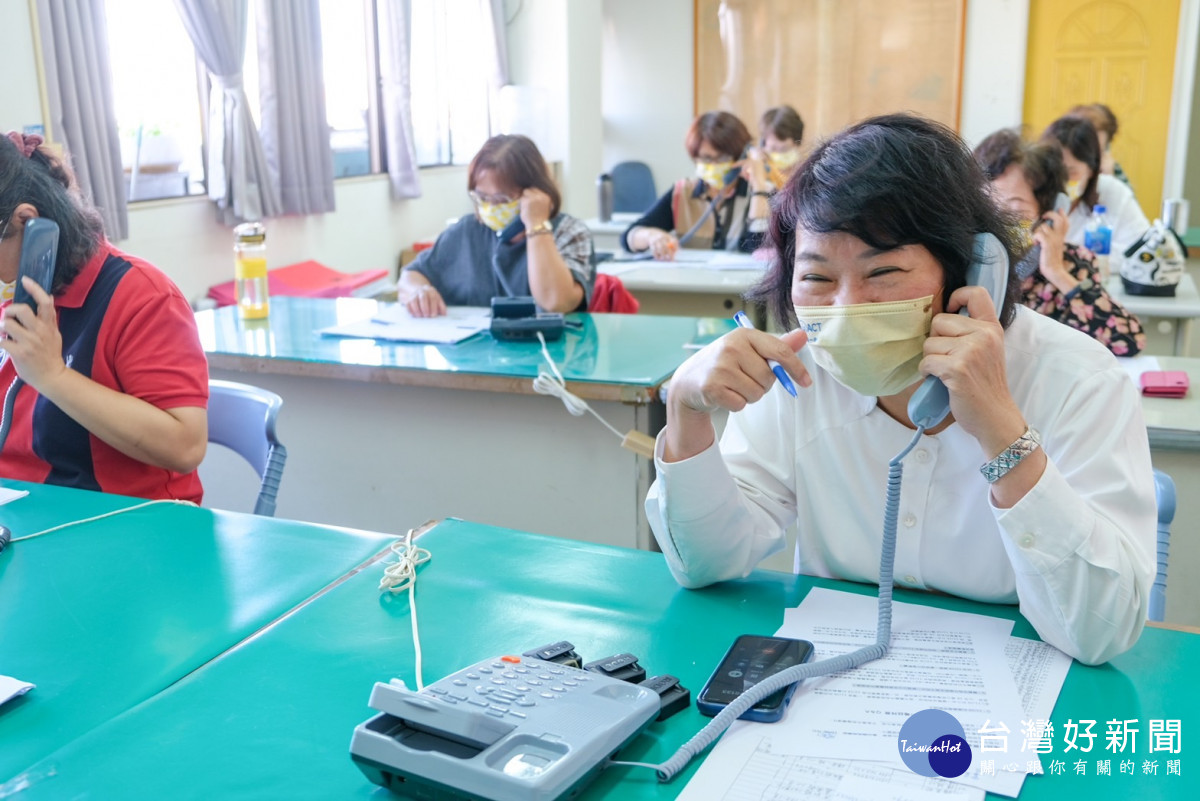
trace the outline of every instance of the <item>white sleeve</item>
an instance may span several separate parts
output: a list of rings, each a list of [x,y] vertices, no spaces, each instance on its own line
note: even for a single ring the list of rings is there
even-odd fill
[[[757,439],[751,448],[744,428],[765,424],[764,417],[777,419],[778,406],[765,399],[738,414],[731,414],[719,447],[715,443],[706,450],[686,460],[670,463],[661,460],[665,437],[660,433],[655,452],[656,480],[648,493],[645,508],[649,523],[674,577],[682,586],[693,588],[746,576],[761,561],[785,545],[785,527],[795,519],[795,459],[793,425],[784,424],[777,436]]]
[[[1048,459],[1045,472],[1031,491],[1010,509],[994,509],[1003,533],[1003,541],[1015,574],[1021,612],[1044,640],[1086,664],[1099,664],[1130,648],[1137,640],[1146,619],[1154,567],[1156,506],[1147,437],[1135,388],[1120,368],[1114,367],[1080,384],[1062,401],[1057,419],[1028,422],[1035,427],[1046,426],[1044,446]]]

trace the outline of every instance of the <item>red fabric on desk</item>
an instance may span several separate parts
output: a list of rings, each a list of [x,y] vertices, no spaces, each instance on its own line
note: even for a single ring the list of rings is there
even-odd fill
[[[268,270],[268,286],[270,295],[322,298],[349,297],[358,289],[388,276],[388,269],[376,269],[347,274],[333,269],[312,260]],[[221,306],[231,305],[236,302],[234,280],[211,287],[207,294]]]
[[[602,273],[597,273],[592,298],[588,308],[588,312],[608,312],[632,314],[637,312],[640,306],[639,302],[624,286],[620,279],[616,276]]]

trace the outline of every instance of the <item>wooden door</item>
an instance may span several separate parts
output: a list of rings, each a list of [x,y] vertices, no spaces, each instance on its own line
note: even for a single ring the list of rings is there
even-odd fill
[[[1111,144],[1115,159],[1125,170],[1145,214],[1152,219],[1160,214],[1179,18],[1179,0],[1155,0],[1151,2],[1121,2],[1117,0],[1031,0],[1023,120],[1035,138],[1047,125],[1076,104],[1098,102],[1107,104],[1119,120],[1119,129]]]

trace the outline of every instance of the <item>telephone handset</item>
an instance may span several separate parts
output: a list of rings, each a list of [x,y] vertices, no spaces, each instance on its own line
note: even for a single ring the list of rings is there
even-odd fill
[[[1035,243],[1017,264],[1015,269],[1018,277],[1023,281],[1035,272],[1040,264],[1041,247],[1040,243]],[[1069,214],[1071,202],[1067,194],[1059,191],[1056,196],[1054,210],[1064,215]],[[1053,229],[1053,220],[1043,217],[1034,223],[1030,230],[1030,234],[1044,223]]]
[[[998,238],[990,233],[978,233],[974,240],[974,261],[967,267],[966,284],[986,287],[999,315],[1007,292],[1009,265],[1007,252]],[[908,415],[912,423],[927,430],[941,423],[950,412],[950,402],[948,390],[939,378],[929,375],[909,400]],[[968,315],[965,305],[958,313]]]
[[[504,229],[496,233],[500,243],[504,244],[508,244],[518,235],[524,231],[524,222],[518,214]]]

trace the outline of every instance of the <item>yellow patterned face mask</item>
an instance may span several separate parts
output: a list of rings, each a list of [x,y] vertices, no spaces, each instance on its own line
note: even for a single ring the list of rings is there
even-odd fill
[[[0,303],[10,302],[14,297],[16,282],[4,282],[0,281]]]
[[[696,175],[710,186],[719,189],[725,187],[725,174],[736,167],[735,161],[709,162],[696,162]]]
[[[778,152],[768,152],[767,155],[771,167],[782,172],[788,172],[800,161],[800,152],[798,148],[794,148],[789,150]]]
[[[1076,181],[1068,181],[1065,187],[1068,196],[1072,203],[1076,202],[1082,195],[1084,186],[1083,182],[1075,180]]]
[[[1034,242],[1032,235],[1032,222],[1025,220],[1020,220],[1017,225],[1017,234],[1026,249],[1033,246]]]
[[[476,203],[477,213],[481,221],[492,230],[498,232],[502,230],[517,217],[519,212],[520,200],[516,200],[505,203],[497,204],[481,202]]]

